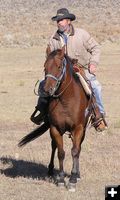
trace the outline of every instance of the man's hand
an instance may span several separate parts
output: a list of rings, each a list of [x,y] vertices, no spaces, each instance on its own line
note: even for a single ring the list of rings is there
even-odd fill
[[[96,70],[97,70],[95,65],[91,64],[89,66],[89,72],[94,75],[96,74]]]

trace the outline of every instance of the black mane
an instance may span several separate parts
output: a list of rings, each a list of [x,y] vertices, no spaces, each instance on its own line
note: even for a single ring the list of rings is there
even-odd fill
[[[60,53],[61,49],[56,49],[58,50],[54,50],[48,55],[48,59],[50,59],[57,55],[59,51]]]
[[[67,61],[68,62],[70,67],[70,71],[72,75],[76,82],[80,82],[79,78],[75,72],[73,68],[73,64],[74,65],[71,58],[66,54],[65,53],[65,57]]]

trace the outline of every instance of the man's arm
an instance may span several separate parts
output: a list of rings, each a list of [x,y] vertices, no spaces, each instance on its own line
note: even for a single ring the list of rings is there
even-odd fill
[[[85,31],[84,34],[84,38],[83,36],[84,40],[84,45],[88,52],[91,54],[89,62],[89,67],[90,73],[91,73],[95,74],[96,70],[97,65],[98,67],[100,56],[101,51],[100,49],[100,45],[96,42],[94,38],[90,36],[90,34]]]

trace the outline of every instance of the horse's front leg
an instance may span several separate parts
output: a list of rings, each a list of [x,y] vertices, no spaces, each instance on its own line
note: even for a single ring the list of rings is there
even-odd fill
[[[63,139],[62,134],[61,136],[57,129],[53,126],[49,129],[51,129],[51,134],[55,141],[58,149],[58,153],[59,167],[59,173],[58,186],[63,186],[65,184],[64,179],[65,174],[64,176],[64,170],[63,163],[65,156],[65,152],[63,148]]]
[[[51,144],[52,150],[50,162],[48,168],[48,174],[49,176],[53,176],[54,174],[53,169],[54,171],[54,162],[55,152],[57,147],[56,142],[52,137],[51,135],[52,142],[51,140]]]
[[[80,179],[79,163],[79,156],[81,148],[81,144],[83,140],[84,136],[85,132],[84,134],[83,126],[81,125],[78,126],[80,127],[77,127],[73,133],[73,137],[72,142],[73,140],[73,146],[71,150],[72,157],[73,163],[72,169],[71,171],[71,175],[69,180],[68,189],[71,190],[75,190],[76,184],[78,179]]]

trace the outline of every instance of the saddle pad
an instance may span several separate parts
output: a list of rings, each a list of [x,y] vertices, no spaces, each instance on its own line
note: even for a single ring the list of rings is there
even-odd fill
[[[79,72],[76,72],[77,76],[78,76],[81,83],[84,89],[85,93],[89,96],[93,95],[92,94],[92,92],[90,88],[89,87],[88,83],[86,81]]]

